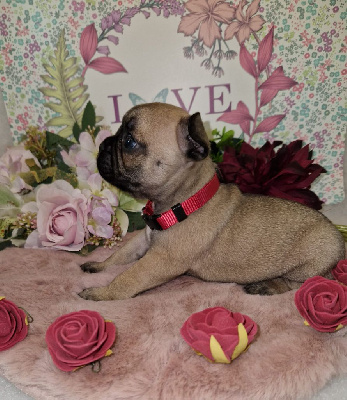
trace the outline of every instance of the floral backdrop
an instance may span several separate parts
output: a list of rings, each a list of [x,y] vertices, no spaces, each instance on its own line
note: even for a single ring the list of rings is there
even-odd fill
[[[343,200],[343,157],[346,128],[346,97],[343,92],[346,86],[347,65],[346,2],[334,0],[265,0],[243,1],[190,0],[186,2],[177,0],[64,1],[6,0],[1,2],[0,25],[0,53],[1,87],[7,110],[14,141],[18,142],[30,126],[47,129],[65,138],[70,138],[75,122],[81,124],[83,111],[89,99],[97,109],[96,121],[115,131],[124,112],[133,105],[146,101],[163,101],[185,107],[189,111],[200,111],[209,128],[227,126],[254,146],[277,139],[287,143],[300,138],[313,149],[315,159],[328,171],[314,183],[313,189],[322,200],[328,203],[335,203]],[[160,50],[165,49],[168,53],[161,57]],[[171,35],[166,39],[166,26]]]

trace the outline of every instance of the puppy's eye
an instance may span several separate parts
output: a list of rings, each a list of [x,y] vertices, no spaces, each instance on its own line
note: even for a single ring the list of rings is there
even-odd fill
[[[123,144],[125,149],[130,150],[134,149],[137,145],[137,143],[133,137],[129,132],[125,137]]]

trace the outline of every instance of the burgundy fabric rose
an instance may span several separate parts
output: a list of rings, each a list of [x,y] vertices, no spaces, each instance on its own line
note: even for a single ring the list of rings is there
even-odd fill
[[[298,310],[305,319],[305,323],[311,326],[315,329],[322,332],[333,332],[347,325],[347,287],[335,281],[324,278],[319,276],[315,276],[305,281],[303,285],[299,288],[295,294],[295,303]]]
[[[215,307],[213,308],[208,308],[200,312],[195,313],[190,316],[183,325],[181,329],[181,334],[185,341],[200,355],[202,355],[212,362],[229,363],[241,354],[248,346],[252,341],[257,332],[257,325],[252,319],[245,315],[238,313],[234,313],[222,307]]]
[[[57,319],[51,324],[46,333],[46,340],[49,351],[56,366],[63,371],[73,371],[81,367],[94,362],[106,356],[112,354],[111,347],[115,341],[116,335],[116,329],[114,324],[109,321],[105,321],[99,313],[94,311],[83,310],[78,312],[73,312],[62,316]]]
[[[337,265],[332,271],[332,273],[335,279],[341,283],[347,286],[347,261],[346,259],[344,260],[340,260]]]
[[[7,350],[13,346],[17,343],[21,341],[27,336],[28,330],[28,323],[25,312],[17,307],[13,302],[7,300],[3,297],[0,297],[0,351]]]
[[[239,150],[231,147],[225,149],[223,157],[223,162],[219,163],[218,167],[226,183],[235,183],[243,193],[249,193],[262,194],[295,201],[316,209],[321,209],[322,202],[314,192],[310,190],[311,183],[322,173],[326,172],[324,168],[317,164],[312,159],[312,151],[310,151],[308,145],[302,147],[302,141],[297,140],[286,145],[279,141],[267,142],[260,148],[254,148],[250,145],[244,142]],[[282,144],[282,145],[277,151],[274,149]]]

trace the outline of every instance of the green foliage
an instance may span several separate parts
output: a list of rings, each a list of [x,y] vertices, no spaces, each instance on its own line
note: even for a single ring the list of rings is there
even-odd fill
[[[100,127],[95,125],[102,120],[102,117],[100,117],[96,116],[95,109],[91,102],[89,100],[83,112],[81,127],[77,122],[73,125],[72,132],[73,136],[76,140],[78,143],[80,134],[84,131],[88,131],[93,133],[94,139],[100,130]]]
[[[0,204],[11,204],[16,207],[19,207],[20,203],[18,199],[6,186],[2,185],[0,185]]]
[[[55,56],[50,56],[49,60],[51,64],[42,64],[48,74],[41,76],[45,83],[49,84],[49,87],[39,89],[45,96],[53,98],[59,102],[50,101],[44,104],[47,107],[60,115],[52,118],[47,122],[47,126],[65,127],[59,131],[59,136],[66,138],[72,134],[72,129],[75,123],[81,124],[82,120],[82,114],[81,109],[87,100],[89,96],[86,92],[88,86],[84,84],[84,77],[76,76],[79,69],[76,57],[69,57],[69,53],[66,47],[65,38],[65,31],[64,28],[61,32],[55,52]]]
[[[74,144],[73,142],[65,138],[51,132],[47,131],[46,132],[46,146],[48,150],[57,150],[57,148],[61,147],[65,149],[69,149],[70,146]]]
[[[219,163],[223,161],[224,149],[228,147],[233,147],[239,149],[244,139],[238,138],[234,138],[234,130],[228,130],[228,132],[224,126],[222,132],[219,132],[216,128],[212,132],[213,140],[210,142],[211,146],[211,155],[212,159],[215,163]]]
[[[133,212],[125,211],[129,219],[129,223],[128,232],[132,232],[136,230],[142,229],[146,227],[146,224],[143,219],[140,212]]]
[[[51,183],[53,180],[55,176],[57,169],[57,167],[49,167],[44,169],[32,170],[27,172],[23,172],[18,175],[29,185],[33,187],[35,187],[42,183]]]

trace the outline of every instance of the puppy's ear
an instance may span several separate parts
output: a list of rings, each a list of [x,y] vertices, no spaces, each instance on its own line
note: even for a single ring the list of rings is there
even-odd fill
[[[198,161],[205,159],[208,156],[210,148],[209,141],[200,116],[200,113],[196,113],[191,116],[182,119],[179,124],[177,133],[178,145],[188,158]]]

